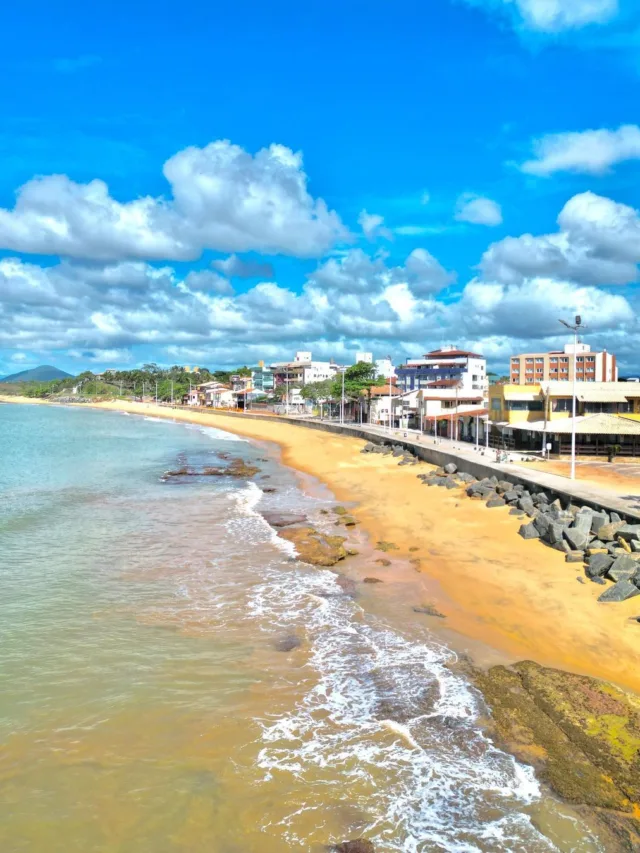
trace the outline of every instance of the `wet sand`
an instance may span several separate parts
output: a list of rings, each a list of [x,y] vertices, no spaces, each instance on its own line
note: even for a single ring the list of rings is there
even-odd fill
[[[387,554],[380,552],[376,558],[399,557],[412,562],[415,579],[409,583],[417,605],[427,601],[446,614],[447,630],[498,650],[511,660],[532,659],[539,663],[609,680],[640,693],[640,625],[631,618],[640,615],[640,597],[621,604],[602,605],[596,601],[602,587],[576,579],[584,575],[580,565],[565,563],[563,555],[538,542],[523,541],[516,533],[520,522],[509,515],[507,508],[487,509],[482,502],[469,500],[462,492],[425,487],[415,476],[427,469],[427,465],[399,467],[389,456],[359,454],[364,442],[355,438],[339,436],[282,423],[161,407],[148,404],[115,402],[99,404],[104,408],[195,422],[281,445],[283,463],[321,479],[341,502],[355,502],[357,516],[372,542],[392,542],[397,548]],[[381,565],[372,562],[370,574],[385,579]],[[379,584],[370,595],[386,594],[387,585]]]

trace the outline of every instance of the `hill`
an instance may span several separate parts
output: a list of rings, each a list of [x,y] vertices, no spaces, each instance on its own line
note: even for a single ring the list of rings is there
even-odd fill
[[[35,368],[10,375],[0,379],[0,382],[10,383],[15,382],[25,382],[36,381],[43,382],[70,377],[72,375],[55,367],[48,365],[42,365]]]

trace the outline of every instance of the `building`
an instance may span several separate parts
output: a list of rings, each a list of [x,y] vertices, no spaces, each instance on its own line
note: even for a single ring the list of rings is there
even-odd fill
[[[263,361],[259,361],[257,368],[252,368],[251,374],[253,382],[253,390],[258,395],[270,395],[273,391],[275,387],[275,380],[273,370],[266,368]]]
[[[544,451],[550,443],[552,453],[569,454],[573,424],[573,382],[569,386],[565,379],[534,384],[497,384],[491,386],[489,394],[490,442],[492,446],[501,446],[517,450]],[[585,455],[605,455],[611,445],[620,445],[622,455],[640,456],[640,385],[636,383],[594,381],[576,381],[576,452]]]
[[[398,401],[402,394],[401,390],[394,384],[382,386],[374,386],[369,391],[369,423],[385,426],[389,426],[390,416],[390,401],[391,403],[391,418],[393,427],[399,427],[402,414],[402,408],[398,406]]]
[[[270,366],[274,376],[275,386],[291,383],[301,387],[307,384],[334,378],[339,369],[338,365],[333,362],[325,362],[313,361],[311,352],[299,351],[292,362],[277,362]]]
[[[453,389],[465,396],[473,395],[485,399],[488,388],[485,357],[479,354],[462,350],[452,344],[427,353],[421,359],[407,359],[406,363],[396,368],[399,386],[405,391],[428,389],[441,391]]]
[[[529,353],[512,356],[510,362],[510,378],[512,384],[529,385],[552,381],[573,381],[575,368],[576,381],[597,382],[616,382],[618,378],[618,370],[615,356],[605,350],[592,353],[589,345],[582,343],[575,345],[571,343],[564,346],[564,350],[545,353]]]
[[[381,376],[386,379],[390,379],[396,375],[391,359],[389,356],[379,359],[373,359],[373,354],[369,352],[357,352],[355,358],[355,364],[362,362],[369,364],[375,365],[375,374],[376,378]]]

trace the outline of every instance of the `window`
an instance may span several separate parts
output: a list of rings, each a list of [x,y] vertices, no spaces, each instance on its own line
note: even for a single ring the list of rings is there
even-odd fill
[[[559,398],[552,401],[552,411],[557,412],[572,412],[572,398]]]
[[[551,357],[550,359],[550,363],[552,364],[556,364],[556,366],[558,362],[558,358],[556,357]]]
[[[533,364],[534,360],[533,358],[526,358],[525,360],[527,365],[532,364]]]
[[[536,364],[540,364],[540,365],[544,364],[544,359],[542,358],[535,358]]]
[[[561,357],[560,359],[560,363],[563,364],[568,364],[569,360],[569,358],[567,357]]]
[[[534,400],[528,401],[510,400],[512,401],[506,401],[506,406],[509,411],[543,411],[543,401]]]

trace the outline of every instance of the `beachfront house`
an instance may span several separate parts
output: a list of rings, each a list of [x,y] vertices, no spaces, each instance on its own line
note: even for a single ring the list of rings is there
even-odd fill
[[[517,450],[541,451],[550,445],[550,452],[563,455],[570,453],[573,425],[573,382],[560,380],[531,384],[496,384],[491,386],[489,394],[490,444]],[[576,395],[576,453],[586,455],[607,455],[612,446],[619,447],[621,455],[640,456],[640,384],[628,382],[607,382],[577,381],[575,385]]]
[[[293,361],[273,363],[270,367],[273,373],[275,386],[290,385],[291,387],[295,386],[300,388],[307,384],[334,378],[340,369],[338,365],[332,361],[328,362],[313,361],[311,352],[305,351],[297,351]]]

